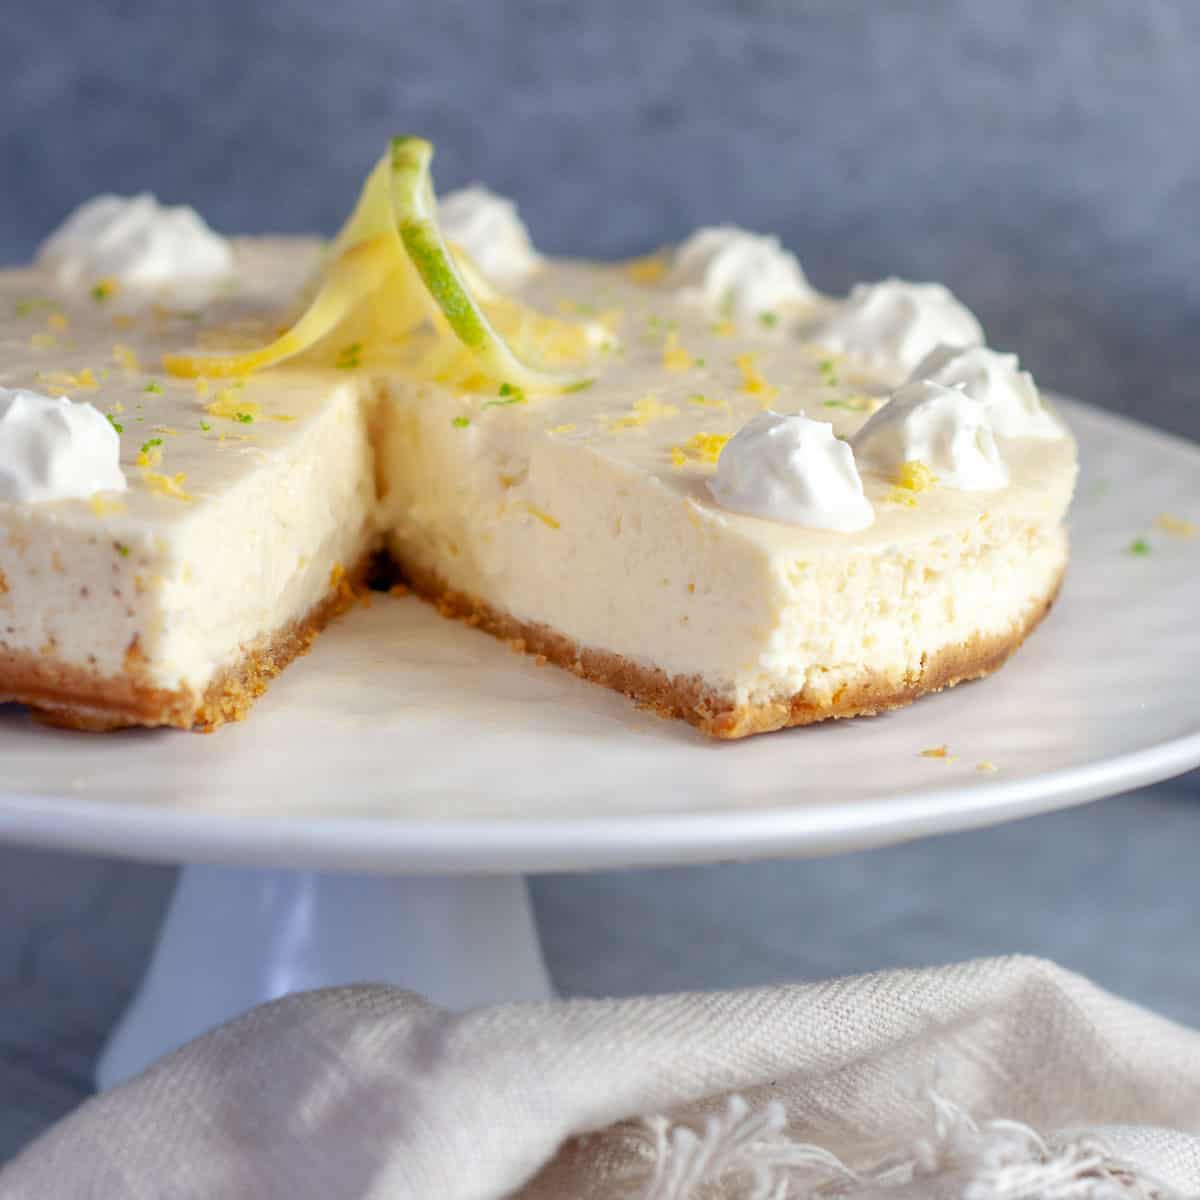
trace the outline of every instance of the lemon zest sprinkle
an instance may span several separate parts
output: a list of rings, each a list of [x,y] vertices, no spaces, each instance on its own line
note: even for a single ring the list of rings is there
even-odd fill
[[[770,398],[778,394],[778,389],[769,384],[759,369],[754,354],[747,352],[736,356],[734,360],[742,375],[742,391]]]
[[[525,503],[523,506],[526,511],[548,527],[556,530],[561,528],[560,522],[550,514],[530,503]]]
[[[663,366],[668,370],[679,371],[685,371],[691,369],[694,364],[694,358],[680,345],[677,331],[672,330],[667,336],[664,345],[662,359]]]
[[[213,401],[205,406],[205,412],[212,416],[234,420],[244,423],[249,423],[261,415],[261,407],[258,403],[243,399],[235,388],[227,387],[220,390]]]
[[[655,395],[651,394],[636,401],[632,409],[628,414],[610,421],[608,427],[612,432],[643,426],[657,420],[678,415],[679,411],[675,405],[661,403]]]
[[[127,345],[122,343],[118,343],[113,346],[112,353],[113,360],[127,372],[137,372],[141,370],[141,364],[135,351]]]
[[[89,499],[89,507],[95,516],[100,517],[125,511],[125,506],[122,501],[108,497],[102,493],[96,493]]]
[[[60,312],[52,312],[47,319],[47,324],[50,329],[56,332],[64,332],[68,330],[69,326],[69,322],[66,316]]]
[[[630,280],[636,283],[647,285],[659,282],[666,273],[668,264],[666,254],[660,250],[652,254],[626,261],[622,266],[623,271]]]
[[[1197,526],[1194,522],[1177,516],[1173,514],[1164,512],[1155,518],[1154,525],[1160,530],[1178,538],[1189,539],[1195,537],[1198,531]]]
[[[573,423],[564,423],[551,428],[550,432],[556,434],[567,434],[575,431],[577,426]]]

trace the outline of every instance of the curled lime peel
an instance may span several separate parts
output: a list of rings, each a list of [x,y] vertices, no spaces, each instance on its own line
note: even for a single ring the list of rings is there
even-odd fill
[[[534,392],[562,392],[588,385],[582,376],[535,361],[529,343],[537,344],[539,325],[554,332],[570,331],[566,341],[586,347],[593,341],[591,329],[553,321],[498,293],[481,277],[467,256],[444,240],[437,222],[437,204],[431,178],[432,144],[418,137],[396,137],[366,179],[352,214],[330,247],[323,280],[315,298],[297,322],[273,342],[250,352],[222,355],[167,355],[163,366],[175,376],[239,376],[279,364],[314,346],[370,301],[370,315],[388,340],[399,343],[423,328],[432,328],[434,344],[413,365],[418,372],[448,383],[481,376],[506,381]],[[516,330],[523,349],[520,354],[497,326],[489,310]]]

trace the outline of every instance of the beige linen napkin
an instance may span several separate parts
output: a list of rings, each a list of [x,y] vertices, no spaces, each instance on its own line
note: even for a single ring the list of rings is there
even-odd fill
[[[392,988],[365,986],[302,994],[260,1008],[188,1045],[115,1091],[89,1101],[0,1173],[3,1200],[197,1198],[205,1200],[481,1200],[517,1195],[523,1200],[782,1200],[803,1197],[960,1197],[964,1200],[1108,1200],[1200,1194],[1200,1035],[1149,1014],[1048,963],[1006,958],[926,971],[896,971],[814,985],[725,993],[508,1006],[454,1015]]]

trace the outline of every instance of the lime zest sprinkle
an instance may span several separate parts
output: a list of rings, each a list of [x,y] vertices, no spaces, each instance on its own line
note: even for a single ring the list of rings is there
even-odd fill
[[[339,369],[355,369],[361,367],[361,356],[364,345],[360,342],[354,342],[339,351],[334,365]]]
[[[779,318],[777,313],[767,309],[759,314],[759,321],[765,328],[774,328],[778,323]]]
[[[164,392],[161,384],[156,381],[151,381],[144,387],[143,392],[151,394],[160,395]]]
[[[160,437],[154,437],[143,443],[140,449],[140,454],[144,455],[148,455],[151,450],[156,447],[161,447],[163,444],[163,439]]]
[[[104,302],[116,295],[119,286],[116,280],[111,278],[104,278],[97,281],[90,290],[91,298],[98,303]]]
[[[827,386],[834,387],[838,386],[837,370],[835,361],[831,358],[825,358],[820,361],[818,365],[819,372],[823,381]]]
[[[124,558],[129,556],[130,552],[129,546],[119,541],[113,543],[119,555]]]
[[[584,379],[566,386],[560,390],[565,394],[576,393],[584,391],[593,386],[595,379]]]
[[[523,389],[507,382],[502,382],[499,387],[498,394],[499,398],[486,401],[481,407],[485,408],[505,406],[527,402],[527,396]]]
[[[1143,537],[1138,537],[1129,545],[1129,553],[1135,556],[1142,557],[1148,556],[1151,552],[1152,548],[1148,540]]]
[[[200,423],[200,427],[202,431],[206,432],[211,431],[212,427],[210,423],[202,419],[201,419]]]
[[[470,424],[470,419],[465,416],[455,416],[451,422],[452,426],[456,428],[467,428]]]
[[[117,434],[123,433],[124,429],[123,425],[115,420],[114,416],[111,413],[106,415],[107,419]]]
[[[237,422],[245,424],[253,423],[255,417],[250,413],[238,411],[234,414],[234,418]]]

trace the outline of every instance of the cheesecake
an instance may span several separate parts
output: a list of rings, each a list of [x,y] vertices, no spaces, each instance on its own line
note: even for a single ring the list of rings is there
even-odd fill
[[[632,263],[585,262],[539,255],[512,204],[477,186],[435,202],[423,176],[413,205],[372,210],[370,181],[355,216],[332,246],[312,239],[225,239],[147,198],[107,199],[54,234],[33,266],[0,272],[0,700],[18,700],[55,723],[89,730],[154,725],[207,729],[242,716],[271,679],[382,570],[453,616],[714,737],[728,738],[887,709],[996,669],[1020,644],[1053,603],[1068,559],[1064,520],[1076,477],[1075,441],[1013,357],[990,349],[978,321],[942,286],[887,279],[834,299],[812,289],[798,261],[776,239],[718,226]],[[372,177],[384,196],[387,156]]]

